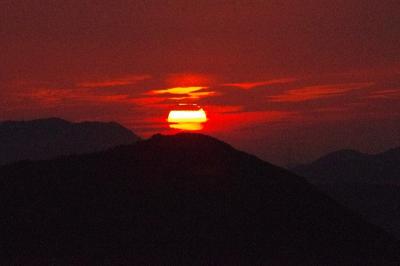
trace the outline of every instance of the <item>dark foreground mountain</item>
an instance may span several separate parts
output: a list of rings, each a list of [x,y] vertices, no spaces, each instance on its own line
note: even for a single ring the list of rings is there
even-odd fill
[[[379,226],[388,232],[400,239],[400,186],[387,184],[348,183],[337,183],[335,184],[315,184],[319,189],[341,203],[356,211],[366,217],[367,220]]]
[[[38,160],[43,159],[49,159],[60,155],[77,154],[98,151],[119,145],[133,143],[139,139],[134,133],[116,123],[89,122],[73,123],[56,118],[28,121],[8,121],[0,123],[0,165],[14,161],[30,159]]]
[[[360,217],[319,192],[300,177],[235,149],[213,138],[195,134],[180,134],[173,136],[155,136],[148,140],[98,153],[60,158],[49,161],[15,163],[0,168],[0,251],[3,264],[105,264],[146,265],[151,264],[174,265],[192,265],[198,263],[204,265],[238,265],[261,264],[268,265],[331,264],[364,265],[370,263],[385,265],[397,262],[399,244],[379,228],[366,222]]]
[[[400,148],[395,148],[379,154],[373,155],[363,154],[359,152],[346,150],[336,152],[329,154],[310,164],[301,166],[294,169],[295,172],[306,177],[309,181],[341,203],[357,211],[366,217],[369,221],[378,225],[395,235],[400,239]]]

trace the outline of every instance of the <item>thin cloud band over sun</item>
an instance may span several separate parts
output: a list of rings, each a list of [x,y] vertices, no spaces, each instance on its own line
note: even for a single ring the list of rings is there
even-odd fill
[[[195,99],[203,98],[206,97],[216,95],[216,91],[205,90],[209,88],[208,87],[202,86],[192,86],[188,87],[176,87],[164,89],[156,90],[152,90],[147,93],[150,95],[167,95],[168,98],[174,100]],[[177,96],[172,96],[172,95],[176,95]]]

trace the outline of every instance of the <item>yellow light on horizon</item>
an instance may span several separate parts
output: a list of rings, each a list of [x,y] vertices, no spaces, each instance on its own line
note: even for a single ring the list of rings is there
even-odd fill
[[[195,131],[203,129],[203,127],[204,127],[202,123],[177,123],[175,124],[170,124],[170,128],[182,130]]]
[[[154,90],[153,90],[148,93],[153,94],[167,94],[165,93],[174,94],[188,94],[199,91],[206,88],[207,87],[199,86],[191,86],[189,87],[175,87],[166,89]]]

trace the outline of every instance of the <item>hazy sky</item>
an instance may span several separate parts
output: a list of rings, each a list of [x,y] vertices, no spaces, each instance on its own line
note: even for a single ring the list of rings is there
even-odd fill
[[[282,165],[311,160],[327,152],[343,148],[352,148],[367,152],[377,152],[400,144],[400,0],[383,0],[303,1],[298,0],[278,1],[138,1],[50,1],[2,0],[0,6],[0,120],[16,120],[55,116],[75,121],[88,120],[117,121],[145,137],[158,132],[171,133],[166,122],[168,111],[179,102],[193,102],[203,106],[210,118],[203,132],[223,139],[240,148]]]

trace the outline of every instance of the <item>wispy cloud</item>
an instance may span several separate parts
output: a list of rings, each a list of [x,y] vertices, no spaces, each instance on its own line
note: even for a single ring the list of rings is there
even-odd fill
[[[145,75],[133,75],[120,78],[103,80],[93,81],[84,82],[78,83],[79,88],[80,87],[91,88],[98,88],[111,87],[122,86],[131,85],[141,81],[146,80],[151,78],[151,76],[149,75],[143,74]]]
[[[368,94],[367,98],[382,99],[400,99],[400,89],[388,89],[386,90],[379,90],[373,91],[369,96]]]
[[[281,84],[290,83],[296,81],[296,79],[294,78],[284,78],[280,79],[276,79],[260,81],[252,82],[246,82],[230,83],[226,83],[222,86],[237,87],[241,89],[246,89],[244,90],[250,89],[261,86],[276,84]]]
[[[207,91],[208,87],[196,86],[192,86],[190,87],[175,87],[166,89],[154,90],[148,92],[148,94],[153,95],[167,95],[169,99],[174,100],[194,99],[198,99],[206,97],[215,95],[217,93],[213,91]]]
[[[43,106],[55,106],[67,103],[89,102],[96,103],[106,103],[129,102],[131,97],[127,94],[102,95],[94,94],[87,90],[68,89],[48,88],[36,88],[29,92],[24,92],[18,93],[18,97],[30,100],[39,104]]]
[[[342,95],[347,92],[368,87],[374,84],[366,81],[362,83],[333,84],[325,85],[311,86],[300,88],[288,90],[282,94],[270,96],[269,95],[268,99],[273,102],[301,102],[314,100],[324,98],[334,97]]]

